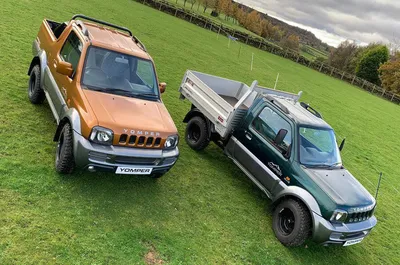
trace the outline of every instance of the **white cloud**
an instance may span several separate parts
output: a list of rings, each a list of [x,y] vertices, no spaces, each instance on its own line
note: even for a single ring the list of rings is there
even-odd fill
[[[379,42],[388,43],[395,37],[399,38],[400,34],[399,30],[400,26],[400,1],[392,0],[321,0],[317,1],[307,0],[237,0],[237,2],[248,5],[262,12],[279,19],[287,23],[307,30],[315,34],[317,38],[333,46],[337,46],[342,41],[348,39],[353,40],[358,43],[365,45],[370,42]]]

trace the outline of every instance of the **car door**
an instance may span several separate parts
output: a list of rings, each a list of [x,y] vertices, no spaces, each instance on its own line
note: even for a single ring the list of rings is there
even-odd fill
[[[55,91],[49,92],[51,98],[56,112],[59,118],[68,108],[66,101],[67,102],[68,95],[70,90],[74,88],[76,84],[75,75],[79,61],[80,60],[83,47],[83,43],[76,32],[73,29],[63,43],[60,43],[61,47],[58,53],[54,56],[53,60],[53,64],[51,64],[54,80],[57,85],[57,89]],[[73,70],[72,76],[68,76],[57,72],[57,64],[61,61],[63,61],[71,63]]]
[[[235,157],[241,163],[245,163],[248,171],[252,173],[255,178],[268,190],[271,192],[277,183],[277,179],[283,179],[290,171],[290,151],[292,144],[293,132],[291,122],[274,107],[269,105],[264,105],[255,111],[255,115],[250,117],[247,123],[247,126],[243,127],[237,132],[238,138],[241,143],[248,150],[243,150],[242,154],[235,152]],[[276,146],[275,141],[276,136],[281,129],[288,130],[282,144]],[[272,172],[272,176],[267,172],[263,172],[258,164],[260,162]],[[245,152],[250,152],[253,156],[253,162],[249,163],[249,158],[245,158]]]

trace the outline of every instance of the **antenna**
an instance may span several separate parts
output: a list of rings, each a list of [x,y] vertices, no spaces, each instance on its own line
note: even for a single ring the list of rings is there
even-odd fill
[[[379,190],[382,177],[382,172],[380,172],[379,180],[378,181],[378,185],[376,191],[375,197],[375,201],[377,201],[378,194]]]

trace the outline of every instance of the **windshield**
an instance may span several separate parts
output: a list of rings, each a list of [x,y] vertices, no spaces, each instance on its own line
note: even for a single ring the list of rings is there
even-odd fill
[[[342,163],[339,150],[333,130],[329,129],[324,129],[304,127],[300,127],[299,131],[300,137],[300,163],[307,166],[332,166],[341,165]]]
[[[89,89],[98,91],[126,96],[158,100],[159,96],[159,91],[154,69],[153,64],[150,60],[143,59],[129,55],[101,48],[91,46],[87,53],[85,65],[83,70],[82,83],[85,86]]]

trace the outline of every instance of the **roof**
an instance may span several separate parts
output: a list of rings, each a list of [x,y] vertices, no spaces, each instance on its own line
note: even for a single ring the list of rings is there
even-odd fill
[[[278,101],[280,103],[285,107],[287,108],[289,112],[288,116],[296,123],[300,125],[317,127],[321,128],[332,129],[332,127],[325,121],[321,118],[318,117],[300,105],[299,101],[295,103],[293,100],[285,99],[281,97],[274,97],[274,100]]]
[[[97,42],[103,46],[107,46],[111,49],[115,48],[125,50],[135,56],[147,59],[151,59],[147,52],[144,51],[133,39],[133,38],[119,31],[115,30],[95,24],[91,23],[85,21],[84,23],[86,28],[87,28],[90,39],[95,46]]]

